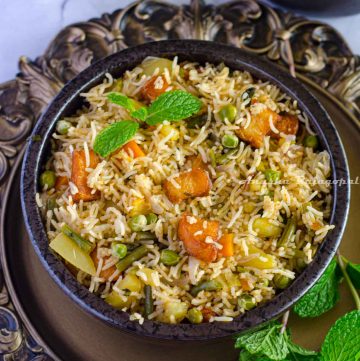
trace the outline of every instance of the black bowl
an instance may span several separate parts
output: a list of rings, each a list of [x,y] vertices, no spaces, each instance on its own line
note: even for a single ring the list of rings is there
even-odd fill
[[[317,280],[333,257],[342,236],[348,212],[349,202],[349,174],[346,157],[338,134],[325,110],[303,85],[276,66],[260,59],[256,56],[233,47],[211,42],[184,40],[151,43],[127,49],[96,62],[67,84],[49,106],[38,122],[29,141],[23,163],[21,177],[21,193],[22,207],[27,229],[34,248],[46,270],[68,296],[89,313],[122,330],[160,339],[187,340],[199,340],[219,338],[227,336],[253,328],[280,315],[298,300]],[[103,81],[105,74],[110,73],[116,77],[121,76],[125,70],[133,68],[148,56],[172,57],[176,55],[182,60],[218,63],[223,62],[232,69],[247,70],[259,79],[268,80],[276,85],[298,102],[301,109],[308,115],[310,122],[320,139],[321,147],[331,154],[332,180],[342,179],[347,183],[343,186],[333,185],[333,204],[330,222],[336,226],[321,245],[314,259],[289,287],[268,302],[236,318],[231,322],[216,322],[197,325],[186,324],[172,325],[144,320],[143,325],[129,320],[128,313],[117,311],[76,281],[60,259],[52,253],[48,246],[48,241],[40,213],[35,200],[35,195],[39,190],[39,175],[48,156],[50,147],[49,141],[58,120],[75,112],[83,104],[79,94],[88,90]]]

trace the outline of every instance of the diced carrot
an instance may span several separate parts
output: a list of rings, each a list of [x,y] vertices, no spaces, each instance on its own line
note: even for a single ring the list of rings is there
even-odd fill
[[[205,307],[201,310],[203,317],[203,322],[209,322],[211,317],[215,316],[216,315],[214,311],[211,308]]]
[[[219,251],[219,255],[223,257],[229,257],[233,256],[234,252],[234,248],[233,244],[234,234],[230,233],[225,233],[227,234],[222,235],[218,242],[224,247],[220,250]]]
[[[56,179],[55,184],[55,188],[57,191],[64,187],[68,185],[69,181],[68,177],[64,176],[57,176]]]
[[[164,181],[163,185],[165,193],[169,200],[173,203],[179,203],[184,200],[191,197],[196,197],[205,196],[209,194],[211,187],[211,183],[210,178],[208,172],[202,169],[196,168],[189,171],[183,172],[173,179],[173,182],[168,179]],[[174,181],[178,186],[173,183]]]
[[[163,75],[155,75],[148,80],[143,87],[141,92],[144,98],[150,101],[151,101],[155,100],[158,96],[165,92],[169,85],[166,79]]]
[[[276,123],[276,127],[279,131],[280,132],[289,135],[296,135],[299,127],[299,121],[297,116],[292,114],[285,113],[280,115],[279,114],[279,118]],[[270,130],[269,134],[272,138],[279,139],[280,135],[271,131]]]
[[[216,261],[218,250],[215,244],[205,242],[209,236],[214,241],[218,241],[219,222],[215,221],[206,221],[198,217],[193,216],[188,213],[184,213],[181,217],[178,226],[178,238],[182,241],[187,252],[192,256],[206,262],[211,262]]]
[[[200,155],[190,155],[192,156],[188,156],[186,160],[191,166],[191,168],[196,169],[196,168],[205,170],[206,172],[208,169],[208,167],[206,163],[205,163]]]
[[[246,279],[244,279],[240,278],[241,288],[245,291],[249,291],[253,288],[250,285],[249,281]]]
[[[117,269],[115,265],[112,266],[102,271],[101,271],[99,275],[100,278],[105,278],[103,279],[108,280],[113,274]],[[94,263],[95,267],[96,270],[100,261],[100,260],[98,257],[97,248],[95,248],[91,253],[90,255]],[[108,258],[111,258],[109,257],[103,257],[103,267]],[[114,281],[116,281],[119,277],[119,275],[118,275],[114,277]]]
[[[318,221],[316,221],[311,224],[311,229],[315,231],[319,230],[323,225]]]
[[[145,154],[144,152],[138,144],[133,140],[130,141],[121,147],[123,148],[121,149],[125,150],[128,155],[134,158],[142,157],[146,155]]]
[[[264,136],[268,134],[270,130],[270,117],[272,117],[272,121],[275,126],[280,117],[277,113],[269,109],[266,109],[261,112],[257,114],[252,115],[250,123],[247,128],[240,127],[235,133],[243,140],[249,143],[256,148],[260,148],[263,144]]]
[[[78,202],[81,200],[88,201],[92,201],[100,198],[100,194],[99,190],[92,194],[92,189],[87,184],[87,180],[88,174],[86,170],[86,158],[84,150],[74,150],[72,157],[72,166],[71,181],[75,184],[78,189],[78,193],[73,194],[73,201]],[[99,162],[98,158],[94,151],[90,149],[89,153],[90,157],[90,161],[89,168],[95,168]]]

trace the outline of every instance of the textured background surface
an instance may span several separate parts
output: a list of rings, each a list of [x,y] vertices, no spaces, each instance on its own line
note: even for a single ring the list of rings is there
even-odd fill
[[[12,79],[17,71],[17,63],[18,59],[22,54],[32,58],[42,54],[48,44],[61,28],[76,21],[86,20],[92,17],[96,17],[105,12],[111,12],[116,9],[121,8],[133,1],[129,0],[10,0],[0,0],[0,82]],[[351,16],[334,18],[325,17],[318,20],[329,23],[342,33],[349,43],[354,52],[360,54],[360,30],[358,26],[360,19],[360,14]],[[221,3],[223,0],[206,0],[206,2],[213,3]],[[172,0],[173,2],[180,3],[189,2],[186,0]],[[308,14],[306,16],[310,18],[315,18]]]

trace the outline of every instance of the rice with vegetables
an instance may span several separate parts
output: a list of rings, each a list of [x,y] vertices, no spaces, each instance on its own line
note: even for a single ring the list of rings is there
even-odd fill
[[[52,141],[52,153],[40,178],[42,190],[36,197],[43,214],[51,249],[62,258],[78,281],[115,308],[128,312],[131,319],[142,323],[145,318],[170,323],[227,321],[273,298],[276,293],[290,285],[293,280],[313,258],[317,249],[333,226],[327,223],[331,207],[331,186],[326,180],[331,174],[329,153],[318,150],[318,140],[309,127],[307,119],[294,101],[272,84],[254,79],[248,72],[232,71],[224,65],[201,64],[148,57],[144,62],[118,79],[107,76],[102,83],[83,95],[86,105],[75,115],[58,122]]]

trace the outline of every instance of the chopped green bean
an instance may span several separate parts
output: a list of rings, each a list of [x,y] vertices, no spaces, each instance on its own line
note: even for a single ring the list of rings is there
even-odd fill
[[[152,240],[153,241],[157,239],[156,235],[153,233],[149,231],[139,231],[141,232],[137,232],[136,237],[137,240],[140,241],[148,241]]]
[[[152,213],[150,213],[146,215],[147,224],[149,225],[155,223],[156,223],[158,218],[156,214]]]
[[[230,134],[225,134],[222,138],[222,144],[224,147],[232,149],[237,147],[239,143],[239,139],[237,136]]]
[[[40,176],[40,185],[43,187],[47,186],[48,189],[54,187],[56,180],[56,176],[54,172],[49,170],[45,170]]]
[[[71,127],[71,123],[67,121],[63,120],[61,120],[57,122],[56,129],[57,132],[62,135],[66,135],[67,134],[70,127]]]
[[[215,280],[207,280],[209,281],[204,281],[193,287],[190,292],[192,296],[196,297],[199,292],[204,290],[205,291],[217,291],[222,289],[222,285],[219,281]]]
[[[227,104],[220,109],[219,115],[221,120],[224,121],[225,121],[226,118],[229,122],[234,122],[236,118],[237,114],[237,109],[234,105],[230,104]]]
[[[149,285],[145,285],[144,289],[145,297],[145,301],[144,314],[147,319],[149,315],[152,314],[154,309],[153,304],[152,291],[152,287]]]
[[[291,240],[296,231],[296,224],[297,226],[296,218],[294,217],[292,217],[288,219],[285,227],[279,240],[277,244],[279,246],[278,247],[287,245]]]
[[[132,263],[140,259],[146,255],[150,252],[150,249],[148,248],[144,245],[142,245],[135,249],[124,258],[117,262],[116,266],[119,271],[122,272],[132,265]]]
[[[143,229],[147,224],[147,220],[145,216],[141,214],[133,217],[130,219],[129,224],[130,229],[135,232],[142,231]]]
[[[319,144],[318,137],[314,135],[310,135],[306,137],[305,138],[303,143],[305,147],[308,147],[314,149],[314,150],[318,148]]]
[[[265,178],[268,183],[275,183],[279,181],[281,177],[281,172],[270,169],[268,169],[264,171]]]
[[[82,237],[72,229],[66,224],[64,224],[61,228],[62,233],[63,233],[71,239],[83,250],[88,253],[89,253],[94,249],[95,245],[90,242]]]
[[[112,245],[112,250],[114,255],[120,259],[122,259],[126,256],[127,252],[127,248],[125,244],[120,243],[116,242],[113,242]]]
[[[54,198],[49,198],[47,201],[47,209],[49,210],[53,210],[58,207],[57,204],[56,199]]]
[[[239,296],[237,301],[239,307],[244,309],[245,310],[249,310],[253,309],[256,305],[256,303],[254,297],[247,293],[245,293]]]
[[[216,157],[213,149],[212,148],[209,150],[209,154],[211,165],[214,169],[216,166]]]
[[[168,266],[172,266],[177,264],[179,262],[180,258],[179,254],[173,251],[168,249],[165,249],[161,251],[160,260],[162,263]]]
[[[187,316],[188,320],[193,324],[198,324],[202,322],[203,320],[203,316],[201,311],[195,308],[192,308],[188,311]]]
[[[273,279],[274,284],[276,288],[283,289],[287,288],[291,282],[291,279],[288,277],[284,275],[278,274],[276,274]]]
[[[187,120],[186,119],[186,123],[187,127],[191,129],[200,128],[205,124],[208,118],[208,114],[206,113],[202,114],[201,114],[193,116]]]

